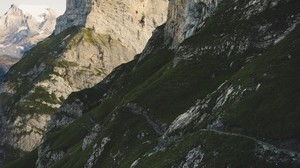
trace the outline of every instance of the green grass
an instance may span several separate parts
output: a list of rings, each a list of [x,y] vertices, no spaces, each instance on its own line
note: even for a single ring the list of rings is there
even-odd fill
[[[184,160],[189,151],[195,148],[200,147],[201,152],[204,154],[201,162],[198,166],[215,167],[225,167],[229,166],[234,168],[243,167],[255,167],[259,168],[270,167],[293,167],[287,163],[282,162],[277,165],[266,161],[268,157],[279,156],[274,153],[270,152],[262,157],[261,158],[256,156],[256,151],[254,150],[256,147],[256,143],[252,140],[247,138],[235,136],[228,135],[224,135],[210,131],[201,131],[201,130],[191,134],[185,135],[184,139],[179,140],[178,142],[171,145],[164,151],[160,151],[150,156],[141,158],[137,167],[154,167],[152,168],[170,167],[175,164],[178,165]],[[288,156],[282,153],[282,157],[288,157]]]
[[[3,168],[25,168],[34,167],[35,165],[36,159],[37,161],[38,154],[37,150],[33,150],[33,151],[23,157],[21,157],[21,158],[14,161],[2,167]]]
[[[228,112],[225,113],[225,122],[230,126],[243,128],[252,135],[278,139],[293,138],[300,134],[299,130],[300,126],[299,122],[300,118],[299,109],[298,105],[300,101],[300,90],[298,86],[300,85],[300,78],[297,76],[300,69],[298,65],[299,61],[296,55],[300,54],[299,46],[300,30],[299,25],[286,39],[275,46],[268,52],[255,60],[232,77],[232,81],[237,81],[238,78],[243,87],[247,87],[250,83],[249,80],[257,81],[261,86],[258,91],[251,93],[244,99],[236,105],[228,107]],[[292,58],[288,58],[289,54]]]
[[[93,29],[89,28],[84,28],[74,36],[70,42],[67,47],[68,50],[72,49],[77,46],[80,42],[85,42],[89,44],[91,44],[97,46],[102,46],[102,45],[107,47],[109,44],[109,40],[113,40],[107,35],[100,35],[95,33]]]
[[[76,66],[78,66],[78,63],[74,62],[72,62],[64,60],[58,61],[60,60],[57,60],[52,63],[52,65],[56,67],[66,68]]]

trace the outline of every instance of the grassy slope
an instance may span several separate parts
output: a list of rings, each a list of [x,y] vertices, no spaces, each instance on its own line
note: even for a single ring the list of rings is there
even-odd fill
[[[37,150],[35,150],[31,152],[27,155],[19,159],[12,162],[5,166],[3,167],[8,168],[24,168],[35,167],[32,165],[35,165],[36,159],[38,155],[37,154]]]
[[[294,138],[300,135],[300,115],[299,111],[300,93],[300,78],[298,74],[300,70],[299,64],[300,60],[298,56],[300,53],[300,48],[298,47],[300,44],[300,26],[297,26],[293,32],[282,41],[275,46],[268,52],[247,65],[232,77],[230,81],[236,81],[239,79],[241,85],[247,85],[249,80],[256,81],[262,85],[257,92],[252,93],[236,105],[226,106],[226,123],[230,126],[243,128],[253,135],[266,137],[274,139],[277,138],[281,139]]]

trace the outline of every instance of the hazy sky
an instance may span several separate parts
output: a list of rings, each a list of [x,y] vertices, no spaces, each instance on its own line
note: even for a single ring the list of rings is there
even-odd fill
[[[38,5],[47,6],[55,10],[59,15],[63,13],[65,10],[66,0],[1,0],[0,5],[0,16],[2,16],[9,8],[12,4],[23,4],[34,5]]]

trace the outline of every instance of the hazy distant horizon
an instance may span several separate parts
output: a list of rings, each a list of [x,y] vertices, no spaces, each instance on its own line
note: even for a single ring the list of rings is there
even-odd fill
[[[66,0],[7,0],[5,1],[1,1],[0,10],[0,16],[1,16],[9,9],[12,4],[21,4],[32,5],[36,5],[49,6],[47,7],[51,8],[56,11],[57,14],[60,15],[64,13],[66,6]]]

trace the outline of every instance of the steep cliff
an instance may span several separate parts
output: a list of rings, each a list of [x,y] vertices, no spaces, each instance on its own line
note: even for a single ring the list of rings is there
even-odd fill
[[[175,46],[182,42],[185,39],[191,36],[197,32],[202,27],[204,22],[214,11],[218,5],[221,0],[200,0],[196,1],[182,0],[174,0],[170,2],[168,10],[168,18],[165,33],[166,42],[172,42],[172,45]]]
[[[129,16],[133,10],[133,6],[123,11],[121,18],[110,17],[106,17],[107,13],[116,9],[121,11],[121,1],[117,1],[113,3],[110,1],[98,1],[77,1],[67,1],[67,10],[64,15],[58,18],[55,34],[46,39],[28,52],[25,58],[12,67],[4,77],[3,81],[0,88],[0,115],[1,119],[0,128],[0,135],[1,149],[8,161],[15,158],[23,151],[27,152],[32,150],[39,145],[43,136],[47,129],[47,125],[50,120],[52,115],[60,106],[69,95],[73,92],[92,87],[101,80],[117,66],[132,59],[138,51],[132,48],[145,45],[154,28],[165,21],[167,10],[167,1],[160,2],[160,7],[154,8],[154,4],[158,3],[158,1],[151,1],[147,2],[140,12],[149,12],[149,17],[156,21],[157,25],[146,23],[142,26],[138,20],[132,21],[132,25],[128,24],[127,25],[127,12]],[[142,29],[140,40],[135,35],[127,38],[118,38],[112,33],[108,33],[113,29],[107,29],[108,32],[101,32],[96,29],[98,22],[103,23],[107,22],[114,23],[116,28],[122,28],[130,25],[131,31],[137,32]],[[106,7],[106,11],[102,12],[93,10],[100,8],[100,6]],[[120,22],[114,19],[124,19],[126,22]],[[88,21],[84,24],[82,20],[91,20],[96,23]],[[82,8],[83,12],[77,8],[79,4]],[[90,16],[94,14],[98,12],[97,16]],[[91,12],[87,12],[90,7]]]
[[[288,167],[295,168],[300,166],[300,117],[299,113],[300,85],[299,71],[300,37],[300,2],[296,0],[244,0],[240,1],[228,0],[220,2],[213,12],[203,13],[208,16],[196,25],[195,21],[179,24],[200,26],[199,30],[191,28],[192,33],[185,37],[184,29],[170,26],[174,23],[169,19],[166,24],[157,28],[143,52],[132,61],[118,67],[103,80],[94,87],[71,94],[53,118],[43,142],[36,150],[6,167],[24,167],[22,165],[33,167],[85,167],[192,167]],[[178,11],[168,16],[181,15],[185,9],[179,5],[190,6],[191,0],[181,4],[174,0],[170,2],[169,11]],[[204,5],[209,1],[192,1]],[[195,11],[189,10],[187,16],[192,16]],[[175,39],[175,43],[170,43],[170,38]]]
[[[143,0],[139,1],[133,0],[124,1],[116,0],[106,0],[102,1],[98,0],[68,0],[67,3],[69,4],[65,13],[63,16],[59,17],[55,32],[57,34],[63,30],[74,25],[83,26],[94,29],[97,34],[109,35],[113,38],[118,40],[127,47],[130,53],[124,53],[124,56],[133,58],[132,57],[136,54],[141,52],[155,27],[159,26],[166,21],[168,1],[166,0]]]

